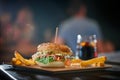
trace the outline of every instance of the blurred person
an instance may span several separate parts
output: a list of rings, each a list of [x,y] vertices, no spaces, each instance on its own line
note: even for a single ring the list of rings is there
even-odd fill
[[[11,48],[13,41],[13,27],[11,21],[11,14],[8,12],[2,12],[2,15],[0,17],[0,62],[4,61],[8,61],[6,60],[10,59],[11,55],[12,56],[11,52]]]
[[[98,40],[97,45],[97,49],[99,53],[105,52],[109,52],[114,51],[114,45],[109,41],[108,41],[105,43],[104,43],[102,35],[99,24],[94,20],[87,17],[87,6],[85,2],[85,0],[72,0],[70,4],[70,8],[69,6],[68,10],[71,15],[72,13],[72,17],[69,19],[63,22],[62,23],[59,27],[60,27],[59,30],[59,34],[58,41],[56,42],[61,43],[62,43],[66,44],[71,47],[74,53],[76,52],[77,39],[77,35],[80,34],[84,37],[85,36],[90,36],[94,34],[96,35]]]
[[[34,31],[35,27],[33,22],[32,13],[28,8],[25,7],[23,8],[20,10],[19,10],[16,21],[14,25],[14,37],[13,38],[15,43],[16,41],[16,45],[14,49],[19,51],[20,52],[25,56],[27,56],[25,57],[29,56],[35,52],[36,50],[35,46],[32,42],[34,34]]]
[[[0,37],[1,45],[4,44],[5,45],[9,44],[12,40],[12,35],[13,29],[11,21],[11,17],[10,13],[6,12],[5,12],[1,15],[0,20],[0,28],[1,32],[0,30],[1,33]]]

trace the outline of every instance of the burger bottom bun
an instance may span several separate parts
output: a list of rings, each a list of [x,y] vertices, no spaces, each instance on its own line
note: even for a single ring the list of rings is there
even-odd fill
[[[46,64],[41,63],[36,61],[36,64],[40,66],[41,67],[65,67],[64,62],[60,61],[57,61]]]

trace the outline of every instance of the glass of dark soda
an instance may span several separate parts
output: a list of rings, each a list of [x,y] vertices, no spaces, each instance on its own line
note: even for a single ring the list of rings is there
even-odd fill
[[[97,51],[96,44],[97,42],[96,35],[90,35],[92,36],[82,38],[80,43],[78,43],[79,47],[79,58],[83,60],[86,60],[91,59],[97,57]]]

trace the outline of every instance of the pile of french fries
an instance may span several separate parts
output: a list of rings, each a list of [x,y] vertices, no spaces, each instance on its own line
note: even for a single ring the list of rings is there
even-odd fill
[[[71,66],[78,65],[81,67],[104,67],[105,62],[107,58],[104,56],[100,56],[102,57],[99,57],[87,60],[79,60],[79,62],[76,58],[76,63],[74,59],[74,62],[71,62]]]
[[[91,65],[89,66],[96,67],[103,67],[105,63],[106,59],[106,57],[105,56],[101,56],[101,57],[94,58],[89,60],[83,61],[79,64],[84,67]]]
[[[16,65],[20,65],[25,66],[35,65],[35,62],[31,59],[26,59],[21,56],[19,52],[15,51],[14,54],[14,56],[16,57],[12,58],[12,64]]]

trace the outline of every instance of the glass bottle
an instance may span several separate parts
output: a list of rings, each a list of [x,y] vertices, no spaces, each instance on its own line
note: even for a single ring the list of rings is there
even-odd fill
[[[76,49],[75,58],[78,59],[79,59],[80,53],[81,53],[80,50],[81,46],[79,45],[82,39],[81,35],[79,33],[77,36],[77,42]]]

